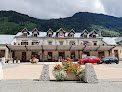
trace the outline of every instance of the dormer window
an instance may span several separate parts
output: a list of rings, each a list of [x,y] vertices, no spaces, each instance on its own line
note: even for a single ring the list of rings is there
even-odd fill
[[[34,37],[37,37],[37,34],[34,34]]]
[[[52,29],[50,28],[47,32],[47,36],[50,37],[52,37],[53,33]]]
[[[27,36],[27,32],[25,32],[24,31],[23,36]]]
[[[81,33],[81,37],[86,38],[88,37],[88,31],[86,29]]]
[[[32,32],[32,33],[34,37],[38,37],[39,33],[39,31],[35,28]]]
[[[96,30],[94,30],[90,32],[89,35],[90,37],[95,38],[96,38],[97,33]]]
[[[93,38],[96,38],[96,35],[93,35]]]
[[[70,37],[74,37],[74,34],[70,34]]]
[[[48,37],[52,37],[52,34],[48,34]]]
[[[23,34],[23,36],[28,36],[29,34],[29,30],[28,32],[27,28],[25,28],[21,31]]]
[[[65,37],[65,33],[67,33],[61,28],[56,32],[56,36],[59,37]]]
[[[74,37],[75,32],[72,28],[68,35],[70,37]]]
[[[87,38],[87,35],[84,35],[84,38]]]

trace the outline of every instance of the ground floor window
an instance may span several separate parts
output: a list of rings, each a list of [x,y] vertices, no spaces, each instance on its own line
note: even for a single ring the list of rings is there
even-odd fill
[[[71,52],[71,59],[75,60],[75,52],[73,52],[75,51]]]
[[[90,56],[90,53],[88,52],[83,52],[88,56]]]
[[[5,57],[5,50],[0,50],[0,58]]]
[[[104,58],[104,52],[98,52],[98,56],[100,59]]]
[[[34,57],[40,60],[40,55],[38,55],[38,52],[32,52],[31,57],[32,59]]]
[[[22,52],[22,60],[21,58],[22,62],[26,62],[26,52]]]
[[[65,52],[59,52],[59,59],[65,59]]]
[[[38,53],[39,52],[32,52],[31,57],[31,58],[36,57],[37,57]]]
[[[115,57],[119,59],[118,56],[118,50],[114,50]]]
[[[48,61],[52,61],[52,52],[48,52]]]

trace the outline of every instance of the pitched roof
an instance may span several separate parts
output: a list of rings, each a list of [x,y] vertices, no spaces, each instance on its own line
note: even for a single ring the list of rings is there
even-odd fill
[[[84,32],[87,32],[87,35],[89,33],[86,29],[82,32],[81,33],[82,36]]]
[[[89,35],[93,34],[95,32],[97,35],[97,31],[95,29],[89,33]]]
[[[51,28],[48,28],[50,29],[46,32],[52,31],[50,32],[53,32]]]
[[[75,32],[72,28],[68,34],[68,37],[70,33],[73,32],[75,35]]]
[[[115,39],[119,38],[117,37],[103,37],[103,39],[102,39],[106,44],[111,45],[117,45]]]
[[[11,44],[11,43],[14,39],[15,35],[0,35],[0,44]]]
[[[61,30],[65,33],[67,32],[62,29],[64,28],[60,28],[57,32],[57,33],[61,31]]]
[[[116,42],[120,42],[122,39],[122,37],[117,37],[119,38],[115,39]]]
[[[26,27],[21,31],[23,33],[25,30],[29,35],[29,32]]]
[[[39,36],[39,30],[38,32],[37,28],[33,28],[35,29],[31,32],[34,33],[32,32],[37,31],[37,32]]]

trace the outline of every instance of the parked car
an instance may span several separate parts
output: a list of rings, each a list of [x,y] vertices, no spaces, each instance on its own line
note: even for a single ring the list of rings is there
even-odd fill
[[[102,63],[104,63],[109,64],[114,63],[118,64],[119,62],[119,60],[115,57],[109,56],[111,57],[106,57],[102,59],[101,58]]]
[[[101,64],[101,60],[96,56],[87,56],[87,57],[82,59],[78,59],[78,63],[80,64],[93,63]]]

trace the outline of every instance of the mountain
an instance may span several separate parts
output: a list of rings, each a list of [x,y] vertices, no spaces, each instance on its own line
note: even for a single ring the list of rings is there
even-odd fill
[[[89,31],[93,31],[91,30],[95,29],[99,32],[101,32],[103,36],[121,36],[122,34],[122,18],[115,17],[101,14],[90,13],[86,12],[80,12],[75,14],[71,17],[55,19],[51,19],[47,20],[34,18],[27,15],[23,14],[13,11],[0,11],[0,34],[17,34],[15,33],[20,32],[25,26],[28,30],[32,30],[36,27],[39,31],[45,31],[45,32],[50,28],[52,28],[53,31],[57,31],[59,28],[63,28],[66,31],[71,31],[69,30],[73,29],[77,32],[81,32],[85,29],[87,29]]]

